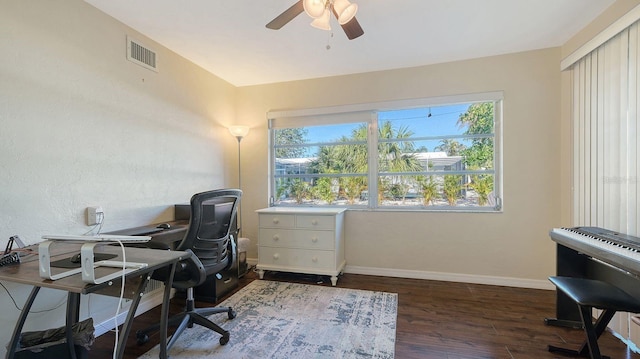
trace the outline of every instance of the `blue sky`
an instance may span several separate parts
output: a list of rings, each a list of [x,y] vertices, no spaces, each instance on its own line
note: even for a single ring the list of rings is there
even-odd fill
[[[436,107],[378,112],[379,121],[391,120],[395,129],[401,126],[406,126],[415,134],[411,137],[421,137],[460,134],[464,132],[464,128],[460,129],[457,124],[459,116],[468,109],[469,104],[464,104],[460,105],[452,105]],[[359,126],[359,124],[341,124],[343,125],[320,126],[308,127],[307,141],[312,143],[323,142],[332,142],[338,139],[343,135],[350,137],[351,131]],[[416,147],[426,146],[429,151],[433,151],[438,142],[430,141],[416,141]]]

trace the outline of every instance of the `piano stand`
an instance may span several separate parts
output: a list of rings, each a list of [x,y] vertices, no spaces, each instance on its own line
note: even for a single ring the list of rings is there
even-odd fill
[[[594,359],[609,358],[601,355],[597,341],[617,311],[636,313],[640,313],[640,302],[632,296],[617,287],[602,281],[583,278],[565,277],[550,277],[549,280],[561,291],[574,301],[578,306],[586,338],[578,351],[549,345],[548,350],[578,357],[584,357]],[[592,308],[601,309],[602,312],[594,324],[592,320]]]

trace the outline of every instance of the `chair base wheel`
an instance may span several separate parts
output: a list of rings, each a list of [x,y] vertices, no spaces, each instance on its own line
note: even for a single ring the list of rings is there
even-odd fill
[[[230,337],[229,332],[221,337],[219,341],[220,345],[226,345],[229,341]]]
[[[229,308],[228,314],[228,318],[229,320],[234,319],[237,315],[235,311],[233,309]]]
[[[146,344],[149,340],[149,336],[147,334],[139,332],[137,332],[136,335],[137,340],[137,344],[140,345]]]

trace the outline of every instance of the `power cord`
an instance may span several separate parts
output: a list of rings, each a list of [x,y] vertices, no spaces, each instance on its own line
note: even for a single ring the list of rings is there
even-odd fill
[[[104,212],[98,212],[97,215],[97,223],[86,232],[82,235],[96,235],[100,234],[102,229],[105,218],[105,216]],[[93,234],[94,230],[96,230],[97,227],[97,233]]]
[[[126,275],[125,277],[126,265],[126,253],[124,245],[121,240],[117,240],[117,242],[120,246],[122,251],[122,265],[121,286],[120,295],[117,306],[116,312],[114,317],[115,325],[115,340],[113,354],[113,359],[116,359],[117,355],[117,346],[119,337],[118,322],[118,317],[120,313],[120,310],[124,296],[125,287],[125,283]]]
[[[15,308],[20,312],[24,309],[18,306],[16,300],[6,286],[1,282],[0,281],[0,286],[4,289],[13,303]],[[66,304],[66,296],[60,303],[53,307],[48,309],[40,310],[36,311],[30,310],[29,313],[35,313],[33,314],[49,312],[61,307],[62,305]]]

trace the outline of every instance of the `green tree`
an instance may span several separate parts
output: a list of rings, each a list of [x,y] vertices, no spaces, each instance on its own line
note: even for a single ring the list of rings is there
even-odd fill
[[[414,133],[406,127],[402,126],[395,129],[390,121],[384,121],[379,128],[379,138],[380,142],[378,146],[379,164],[379,172],[411,172],[424,170],[415,155],[415,144],[411,141],[402,140],[412,137]],[[402,175],[396,176],[389,176],[384,180],[379,180],[379,191],[388,192],[394,197],[399,197],[404,202],[407,193],[411,186],[411,181],[409,177]]]
[[[340,194],[347,199],[349,204],[354,204],[356,199],[359,198],[362,192],[367,189],[367,183],[366,178],[358,176],[359,177],[353,177],[342,177],[339,179],[340,187]]]
[[[458,125],[462,127],[468,127],[464,134],[473,135],[492,135],[494,132],[494,104],[490,102],[478,103],[470,105],[467,111],[458,118]],[[493,136],[485,137],[473,138],[471,146],[460,152],[464,155],[467,166],[471,168],[493,168],[494,147]]]
[[[438,192],[438,187],[437,183],[433,178],[433,176],[427,176],[419,175],[416,179],[417,183],[419,184],[424,206],[427,206],[431,204],[436,196]]]
[[[466,148],[463,144],[454,139],[442,139],[439,145],[434,148],[434,150],[439,151],[446,152],[448,156],[457,156],[461,155]]]
[[[447,201],[450,206],[455,206],[458,198],[462,189],[462,185],[461,183],[462,179],[462,175],[445,175],[444,178],[443,192],[445,197]]]
[[[289,195],[294,198],[297,204],[302,204],[303,200],[309,198],[310,194],[310,187],[308,183],[298,178],[294,178],[296,179],[291,180],[288,184]]]
[[[328,177],[321,177],[316,180],[314,185],[311,189],[311,193],[312,193],[314,197],[324,201],[328,204],[332,204],[336,200],[337,194],[333,190],[333,186],[334,178]]]
[[[366,174],[368,170],[368,153],[366,144],[347,144],[330,147],[331,149],[323,149],[319,152],[317,161],[320,167],[331,173],[358,174]],[[363,191],[367,189],[366,175],[362,176],[339,177],[339,195],[347,199],[349,204],[353,204]],[[367,125],[364,124],[352,130],[351,137],[342,136],[337,142],[343,142],[366,141],[367,137]]]
[[[304,144],[306,141],[306,137],[308,134],[308,130],[304,128],[288,128],[284,129],[279,129],[275,131],[275,143],[278,145],[289,145]],[[276,148],[275,153],[276,158],[299,158],[305,156],[305,147],[283,147],[281,148]]]
[[[471,175],[471,182],[469,185],[478,195],[478,203],[481,207],[487,204],[489,195],[493,190],[493,176],[489,175]]]

